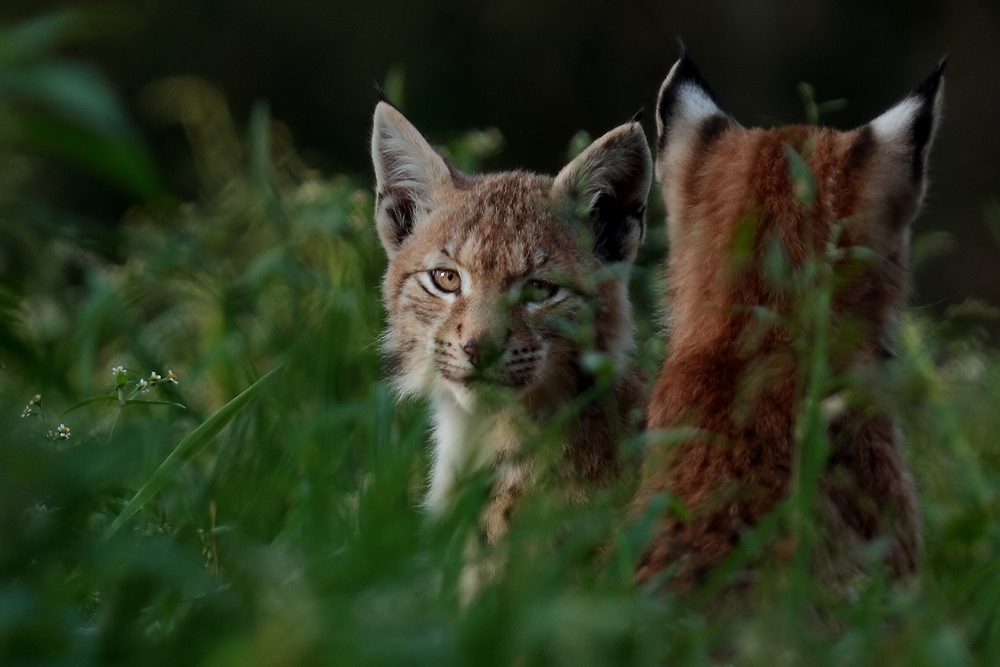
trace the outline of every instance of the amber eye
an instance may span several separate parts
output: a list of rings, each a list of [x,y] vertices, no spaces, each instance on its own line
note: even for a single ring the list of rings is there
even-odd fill
[[[443,292],[448,293],[453,293],[459,290],[461,284],[461,280],[457,271],[449,269],[434,269],[429,272],[432,281],[437,288]]]
[[[531,303],[538,303],[546,301],[552,298],[559,292],[560,288],[558,285],[547,281],[536,279],[526,282],[522,291],[523,301]]]

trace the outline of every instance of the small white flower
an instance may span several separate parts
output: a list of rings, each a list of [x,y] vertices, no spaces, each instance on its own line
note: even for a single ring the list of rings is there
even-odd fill
[[[21,414],[21,418],[29,417],[32,413],[32,404],[29,403],[24,409]]]
[[[175,385],[179,383],[178,377],[172,370],[168,369],[167,372],[167,380]]]
[[[117,365],[112,368],[112,372],[113,376],[123,375],[127,372],[126,368],[122,365]]]
[[[147,380],[143,378],[138,381],[137,386],[138,391],[143,392],[148,392],[150,386]]]
[[[29,406],[32,405],[36,405],[40,404],[42,398],[40,394],[35,394],[29,402]]]
[[[155,384],[161,380],[162,380],[162,378],[159,374],[154,371],[150,373],[150,377],[149,380],[150,384]]]
[[[56,437],[63,440],[67,440],[71,437],[71,432],[70,428],[65,425],[61,423],[56,430]]]

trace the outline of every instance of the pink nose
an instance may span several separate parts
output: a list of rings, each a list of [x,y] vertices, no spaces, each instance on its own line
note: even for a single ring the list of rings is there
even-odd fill
[[[463,345],[462,350],[468,355],[470,363],[474,366],[479,366],[482,361],[482,347],[476,339],[471,339]]]

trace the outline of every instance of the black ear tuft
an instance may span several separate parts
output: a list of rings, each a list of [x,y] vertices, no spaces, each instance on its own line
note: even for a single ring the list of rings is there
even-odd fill
[[[911,178],[915,182],[920,181],[924,174],[926,159],[926,149],[933,137],[939,105],[938,96],[943,78],[943,73],[948,61],[947,53],[939,62],[935,70],[913,90],[909,97],[914,98],[918,101],[919,109],[913,121],[910,132],[910,139],[913,153]]]
[[[388,98],[384,90],[377,80],[373,82],[373,86],[376,92],[379,102],[383,102],[392,105]]]
[[[939,61],[934,71],[914,89],[910,95],[933,101],[936,95],[946,67],[949,59],[949,54],[945,54]]]
[[[705,97],[722,114],[722,106],[717,97],[702,76],[682,44],[682,52],[678,61],[672,68],[660,90],[657,105],[657,112],[659,131],[658,142],[662,145],[677,114],[681,95],[699,94]]]
[[[633,116],[630,122],[635,123],[641,122],[645,112],[645,107],[641,107]]]
[[[945,85],[943,74],[947,59],[943,58],[930,75],[901,100],[860,129],[855,159],[859,160],[871,153],[879,155],[879,159],[872,161],[871,192],[877,192],[887,212],[885,224],[896,231],[906,229],[920,208],[927,186],[926,176],[930,151],[940,119]]]

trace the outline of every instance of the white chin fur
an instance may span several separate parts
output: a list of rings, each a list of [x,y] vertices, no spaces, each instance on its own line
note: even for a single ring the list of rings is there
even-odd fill
[[[442,379],[441,383],[449,394],[461,408],[468,412],[472,412],[476,404],[475,393],[471,388],[462,383]]]

